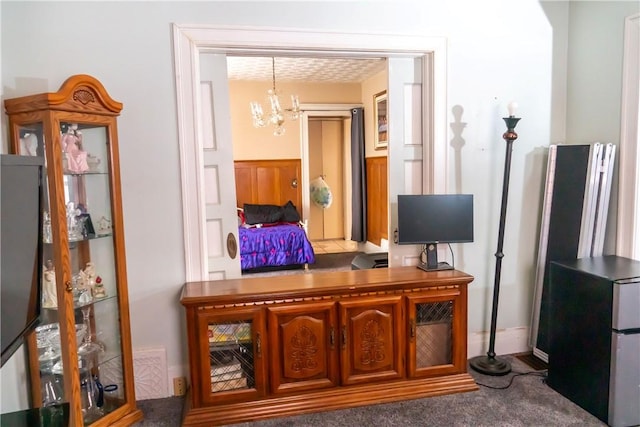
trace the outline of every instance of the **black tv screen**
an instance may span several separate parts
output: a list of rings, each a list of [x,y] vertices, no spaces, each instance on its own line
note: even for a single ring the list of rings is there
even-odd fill
[[[0,261],[1,355],[1,367],[22,344],[26,333],[37,325],[41,310],[40,287],[42,266],[42,158],[25,156],[2,155],[0,167]]]
[[[398,244],[456,243],[472,242],[474,237],[473,230],[473,195],[461,194],[441,194],[431,195],[398,195]]]

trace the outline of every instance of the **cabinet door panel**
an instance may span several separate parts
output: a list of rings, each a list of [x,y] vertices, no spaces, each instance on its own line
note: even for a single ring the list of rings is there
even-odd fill
[[[354,384],[378,380],[385,380],[403,377],[403,341],[404,334],[403,330],[401,296],[392,296],[390,297],[379,297],[363,298],[351,301],[340,302],[339,307],[341,331],[341,361],[342,373],[341,378],[343,384]]]
[[[199,349],[194,353],[199,355],[200,372],[192,372],[192,385],[198,384],[194,388],[194,393],[198,393],[197,397],[204,405],[232,401],[247,400],[259,397],[266,393],[266,353],[264,312],[261,308],[252,307],[248,308],[198,310],[197,316],[197,336]]]
[[[466,372],[466,311],[463,297],[460,290],[453,290],[437,292],[427,296],[411,296],[407,298],[408,350],[409,377],[432,376]]]
[[[330,302],[273,307],[268,310],[269,316],[269,338],[271,353],[271,389],[273,393],[278,393],[330,387],[337,385],[338,372],[337,357],[336,330],[337,320],[335,304]]]

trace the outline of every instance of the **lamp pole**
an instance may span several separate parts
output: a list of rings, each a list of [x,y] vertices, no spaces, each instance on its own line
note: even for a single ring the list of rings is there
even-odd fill
[[[489,348],[486,356],[479,356],[472,358],[469,362],[471,367],[475,370],[486,375],[499,376],[508,374],[511,370],[511,365],[507,361],[497,358],[495,352],[495,340],[501,271],[502,258],[504,257],[503,249],[503,245],[508,193],[512,148],[513,142],[517,139],[518,135],[514,130],[520,118],[516,118],[514,114],[517,107],[515,102],[509,103],[509,117],[503,118],[507,127],[507,131],[503,135],[503,139],[507,142],[506,151],[499,228],[497,250],[495,254],[496,260],[493,295],[491,320]]]

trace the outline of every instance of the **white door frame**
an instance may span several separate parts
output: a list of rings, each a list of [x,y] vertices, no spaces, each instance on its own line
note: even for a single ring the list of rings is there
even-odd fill
[[[626,18],[625,22],[621,114],[621,137],[619,147],[619,181],[618,190],[616,251],[617,255],[640,260],[640,123],[640,13]]]
[[[197,103],[200,78],[199,73],[199,53],[210,51],[226,53],[233,52],[260,52],[266,55],[301,53],[308,55],[335,55],[369,57],[387,57],[395,55],[425,57],[423,98],[431,106],[423,110],[429,114],[423,118],[423,141],[425,153],[424,178],[423,188],[433,191],[444,191],[447,173],[447,87],[446,82],[447,38],[418,35],[374,34],[282,28],[187,25],[173,24],[173,34],[179,143],[181,168],[186,281],[203,280],[202,273],[206,255],[202,253],[200,244],[204,231],[203,216],[198,207],[202,206],[203,188],[198,176],[199,154],[197,149],[199,145]]]
[[[311,204],[309,190],[310,183],[309,160],[309,119],[313,117],[339,117],[350,118],[351,114],[350,109],[362,107],[362,104],[301,104],[300,108],[302,111],[300,125],[301,138],[300,139],[301,147],[300,145],[302,164],[301,178],[302,192],[302,209],[303,219],[308,220],[310,216],[310,210]]]

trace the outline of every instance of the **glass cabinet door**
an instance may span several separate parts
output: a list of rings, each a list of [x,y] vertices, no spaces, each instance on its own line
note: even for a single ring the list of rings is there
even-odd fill
[[[201,385],[202,389],[198,397],[207,403],[251,398],[263,395],[266,391],[266,350],[265,345],[266,331],[263,310],[253,308],[232,310],[224,309],[199,313],[198,323],[201,331],[200,340],[202,363],[201,361],[202,372],[193,374],[202,376],[197,383]],[[196,381],[191,381],[194,386]]]
[[[50,407],[70,401],[70,390],[64,391],[69,382],[64,381],[63,358],[70,361],[75,352],[68,346],[63,344],[61,338],[61,329],[67,328],[58,313],[58,287],[56,283],[62,280],[62,274],[56,275],[56,257],[53,245],[54,235],[59,232],[52,227],[51,216],[51,205],[48,175],[52,172],[46,168],[44,176],[46,184],[43,189],[43,215],[42,226],[43,252],[42,256],[43,266],[41,284],[41,301],[42,307],[39,325],[35,330],[35,342],[29,342],[31,356],[37,355],[38,376],[31,375],[32,387],[32,400],[34,406]],[[25,156],[36,156],[45,157],[45,141],[42,122],[36,122],[21,125],[18,130],[19,138],[18,146],[15,150],[17,154]],[[80,324],[77,331],[79,342],[84,337],[84,331]]]
[[[44,261],[42,283],[42,313],[41,324],[36,330],[36,343],[39,361],[41,402],[44,407],[65,401],[64,378],[71,371],[64,368],[62,353],[66,346],[60,340],[61,332],[59,307],[65,304],[65,298],[72,298],[75,335],[75,348],[65,348],[69,353],[69,360],[77,359],[79,376],[81,410],[85,424],[92,423],[122,405],[125,401],[122,362],[123,352],[119,319],[118,278],[114,237],[111,224],[112,212],[108,149],[108,126],[60,121],[60,146],[48,148],[39,124],[20,127],[20,155],[44,155],[47,149],[60,150],[46,156],[48,160],[61,158],[61,168],[47,168],[47,181],[43,223]],[[57,205],[53,200],[64,203],[63,209],[58,208],[58,222],[64,222],[64,226],[52,227],[52,217]],[[64,279],[57,269],[67,269],[71,278],[61,285],[59,281]],[[53,187],[59,180],[63,187]]]
[[[409,372],[409,377],[433,376],[466,372],[466,335],[463,305],[460,292],[456,290],[434,292],[433,296],[408,297],[408,305],[407,316],[409,332],[408,350]]]

